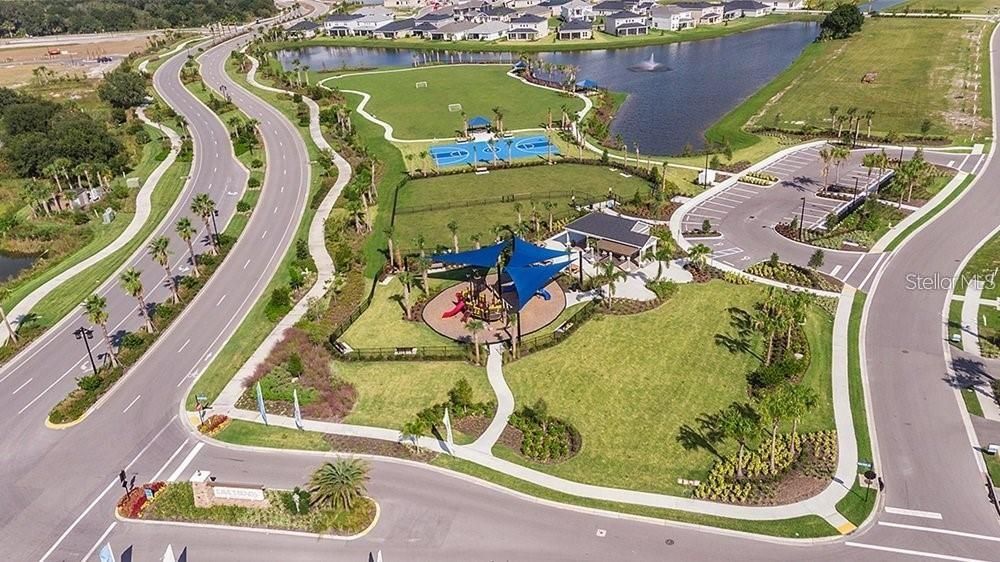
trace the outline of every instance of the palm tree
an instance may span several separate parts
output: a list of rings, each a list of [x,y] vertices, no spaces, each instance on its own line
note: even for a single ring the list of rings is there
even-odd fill
[[[671,259],[672,253],[671,248],[665,244],[659,244],[654,248],[650,248],[646,253],[644,257],[648,260],[653,260],[657,261],[657,273],[654,281],[660,281],[663,273],[663,264]]]
[[[432,264],[431,258],[424,256],[417,259],[417,267],[421,276],[423,291],[425,295],[430,295],[429,284],[429,279],[428,274]]]
[[[840,176],[840,170],[842,165],[850,156],[850,151],[847,147],[837,146],[832,149],[832,160],[836,170],[836,177],[835,184],[839,184]]]
[[[107,311],[107,302],[105,297],[95,294],[91,294],[82,304],[85,315],[90,322],[95,325],[100,327],[105,345],[107,349],[107,355],[110,359],[112,366],[118,367],[119,363],[112,344],[107,325],[109,315]]]
[[[837,128],[837,124],[838,118],[839,107],[835,105],[829,106],[829,111],[831,119],[831,130]]]
[[[387,242],[387,251],[389,260],[390,270],[395,270],[394,244],[393,240],[394,228],[391,226],[387,226],[383,232],[385,233]]]
[[[754,326],[763,336],[767,342],[764,364],[769,366],[773,354],[775,334],[784,328],[784,318],[779,314],[775,314],[771,306],[762,306],[755,310],[752,316],[752,321]]]
[[[485,325],[482,320],[472,319],[467,322],[466,327],[468,331],[472,334],[475,351],[476,365],[480,364],[480,345],[479,334],[485,329]]]
[[[849,134],[852,126],[853,126],[855,117],[858,111],[858,107],[852,106],[845,110],[848,118],[849,128]],[[841,121],[841,128],[838,129],[838,137],[841,137],[842,127],[843,121]]]
[[[42,208],[46,216],[51,215],[48,203],[51,193],[50,188],[43,182],[36,179],[29,179],[25,184],[24,188],[28,197],[32,200],[33,203],[31,208],[33,217],[37,217],[36,208]]]
[[[403,288],[403,294],[402,298],[403,302],[405,315],[408,320],[412,320],[410,301],[411,288],[416,278],[412,272],[404,270],[398,274],[398,278]]]
[[[481,248],[481,240],[482,234],[477,232],[470,235],[470,240],[474,243],[477,250]]]
[[[211,221],[215,214],[216,210],[216,204],[207,193],[199,193],[193,198],[191,206],[191,211],[200,217],[203,221],[207,231],[213,255],[218,255],[217,239],[218,233],[213,233],[211,226]]]
[[[770,450],[770,460],[769,464],[771,473],[775,473],[775,464],[776,446],[778,431],[781,421],[788,416],[788,409],[787,397],[785,393],[779,390],[774,390],[764,395],[758,402],[757,409],[763,423],[768,427],[771,439]]]
[[[822,173],[824,177],[824,188],[829,187],[829,179],[828,181],[831,163],[834,159],[832,147],[827,146],[820,150],[818,154],[822,161]]]
[[[556,208],[557,204],[551,200],[547,200],[542,203],[544,207],[548,213],[548,219],[547,224],[550,231],[554,229],[554,221],[553,210]]]
[[[200,273],[197,262],[197,255],[194,250],[192,242],[196,232],[191,222],[187,217],[183,217],[175,224],[175,230],[178,235],[187,245],[193,270],[194,277],[199,277]]]
[[[10,337],[10,340],[17,344],[18,339],[17,335],[10,322],[7,316],[6,309],[2,306],[2,302],[6,300],[10,297],[11,291],[10,287],[0,287],[0,316]]]
[[[513,206],[514,210],[517,215],[517,225],[519,228],[523,221],[522,218],[522,213],[523,205],[519,202],[515,202]]]
[[[162,236],[152,240],[148,246],[148,250],[153,260],[165,270],[168,285],[171,291],[172,296],[174,303],[179,302],[179,296],[174,278],[171,269],[169,260],[171,254],[169,250],[169,238]]]
[[[610,309],[615,293],[615,284],[619,281],[625,279],[626,275],[613,261],[609,260],[600,264],[599,280],[602,285],[607,283],[607,292],[606,307]]]
[[[456,220],[452,220],[446,225],[452,236],[453,246],[455,253],[459,252],[459,244],[457,232],[458,232],[458,224]]]
[[[760,419],[750,406],[745,404],[734,403],[717,414],[715,422],[716,427],[722,435],[735,441],[739,444],[738,456],[736,464],[737,478],[742,479],[744,475],[744,456],[749,443],[759,438],[761,432]]]
[[[141,272],[133,267],[122,272],[120,276],[120,281],[125,292],[138,300],[140,312],[146,322],[146,327],[149,332],[155,332],[155,327],[150,317],[145,299],[144,289],[141,279]]]
[[[492,112],[494,113],[497,132],[500,134],[503,134],[503,121],[504,115],[503,110],[500,106],[496,106],[492,108]]]
[[[867,125],[867,131],[866,136],[871,142],[871,131],[873,118],[875,114],[875,110],[867,110],[865,113],[865,117]]]
[[[712,251],[709,247],[700,243],[691,248],[688,252],[689,261],[695,268],[700,269],[706,265],[708,258]]]
[[[359,459],[338,459],[332,462],[326,462],[312,474],[310,482],[311,505],[346,511],[352,509],[356,501],[365,496],[366,492],[366,483],[369,478],[369,467],[367,463]]]
[[[781,389],[785,393],[788,407],[788,415],[792,417],[792,428],[791,451],[793,457],[796,451],[797,427],[800,420],[803,415],[813,410],[818,403],[818,397],[815,391],[811,388],[803,385],[786,383]]]

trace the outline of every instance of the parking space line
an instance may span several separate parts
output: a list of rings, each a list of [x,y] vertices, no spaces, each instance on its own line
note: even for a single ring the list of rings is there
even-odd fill
[[[926,527],[881,521],[877,524],[884,526],[924,532],[943,534],[983,540],[996,542],[1000,542],[1000,537],[990,536],[952,530]]]
[[[838,264],[831,270],[830,275],[834,277],[836,277],[837,273],[842,269],[842,265]]]
[[[859,289],[865,285],[865,284],[878,268],[884,258],[887,254],[882,253],[878,258],[873,266],[857,287]],[[887,508],[884,510],[889,513],[896,513],[906,515],[911,515],[917,512],[910,510],[903,510],[896,508]],[[940,514],[937,514],[937,519],[941,518]],[[922,512],[926,514],[931,512]],[[910,513],[903,513],[908,512]]]
[[[985,562],[980,560],[944,554],[940,554],[914,550],[883,546],[859,543],[851,541],[843,543],[848,546],[901,554],[961,562]]]
[[[858,259],[848,271],[842,280],[846,282],[854,272],[861,262],[868,254],[862,253]]]
[[[900,508],[886,507],[885,512],[892,514],[940,520],[942,519],[941,513],[925,511]],[[884,255],[884,253],[876,263],[876,268],[878,263]]]

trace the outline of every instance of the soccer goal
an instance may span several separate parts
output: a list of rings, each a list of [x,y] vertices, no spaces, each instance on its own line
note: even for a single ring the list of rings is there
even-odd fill
[[[458,112],[462,111],[462,105],[460,104],[449,104],[448,107],[449,112]]]
[[[422,88],[427,88],[429,84],[425,81],[419,81],[415,83],[415,88],[419,89]]]

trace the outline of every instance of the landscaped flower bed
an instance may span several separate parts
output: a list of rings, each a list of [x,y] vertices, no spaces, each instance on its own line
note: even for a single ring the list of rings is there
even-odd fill
[[[120,515],[129,518],[139,518],[150,503],[145,491],[147,489],[152,491],[154,500],[161,491],[166,487],[166,482],[158,481],[134,488],[126,494],[121,497],[117,504],[117,510]]]
[[[770,187],[779,181],[778,177],[769,173],[761,171],[752,171],[754,172],[749,172],[740,177],[740,182],[763,187]]]
[[[511,415],[508,421],[510,427],[517,429],[521,435],[518,451],[522,456],[533,461],[545,463],[557,463],[567,460],[576,454],[582,446],[582,439],[578,431],[566,421],[549,415],[547,405],[544,400],[539,399],[532,407],[525,407]]]
[[[207,436],[211,437],[216,435],[224,429],[230,422],[230,417],[220,414],[214,414],[209,417],[202,423],[198,427],[199,432]]]
[[[840,281],[822,274],[816,271],[792,264],[779,262],[776,266],[766,261],[753,265],[746,269],[747,273],[793,285],[826,291],[839,292],[843,285]]]

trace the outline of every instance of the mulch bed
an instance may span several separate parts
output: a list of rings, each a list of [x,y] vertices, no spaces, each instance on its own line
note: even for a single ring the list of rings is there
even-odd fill
[[[710,281],[712,278],[711,272],[706,268],[697,267],[687,263],[683,268],[691,274],[695,283],[702,283]]]
[[[475,416],[468,416],[454,420],[453,424],[453,428],[475,439],[482,435],[489,425],[492,419],[491,417]],[[508,447],[519,453],[522,443],[523,438],[522,433],[519,429],[513,427],[508,424],[504,429],[499,438],[498,443]]]
[[[608,314],[615,315],[630,315],[644,312],[655,309],[665,301],[658,299],[647,301],[641,301],[632,299],[618,298],[612,299],[610,308],[604,308],[603,311]]]
[[[400,443],[362,437],[325,434],[324,438],[330,446],[333,451],[384,456],[424,462],[429,462],[437,458],[437,453],[419,448],[409,447]]]

